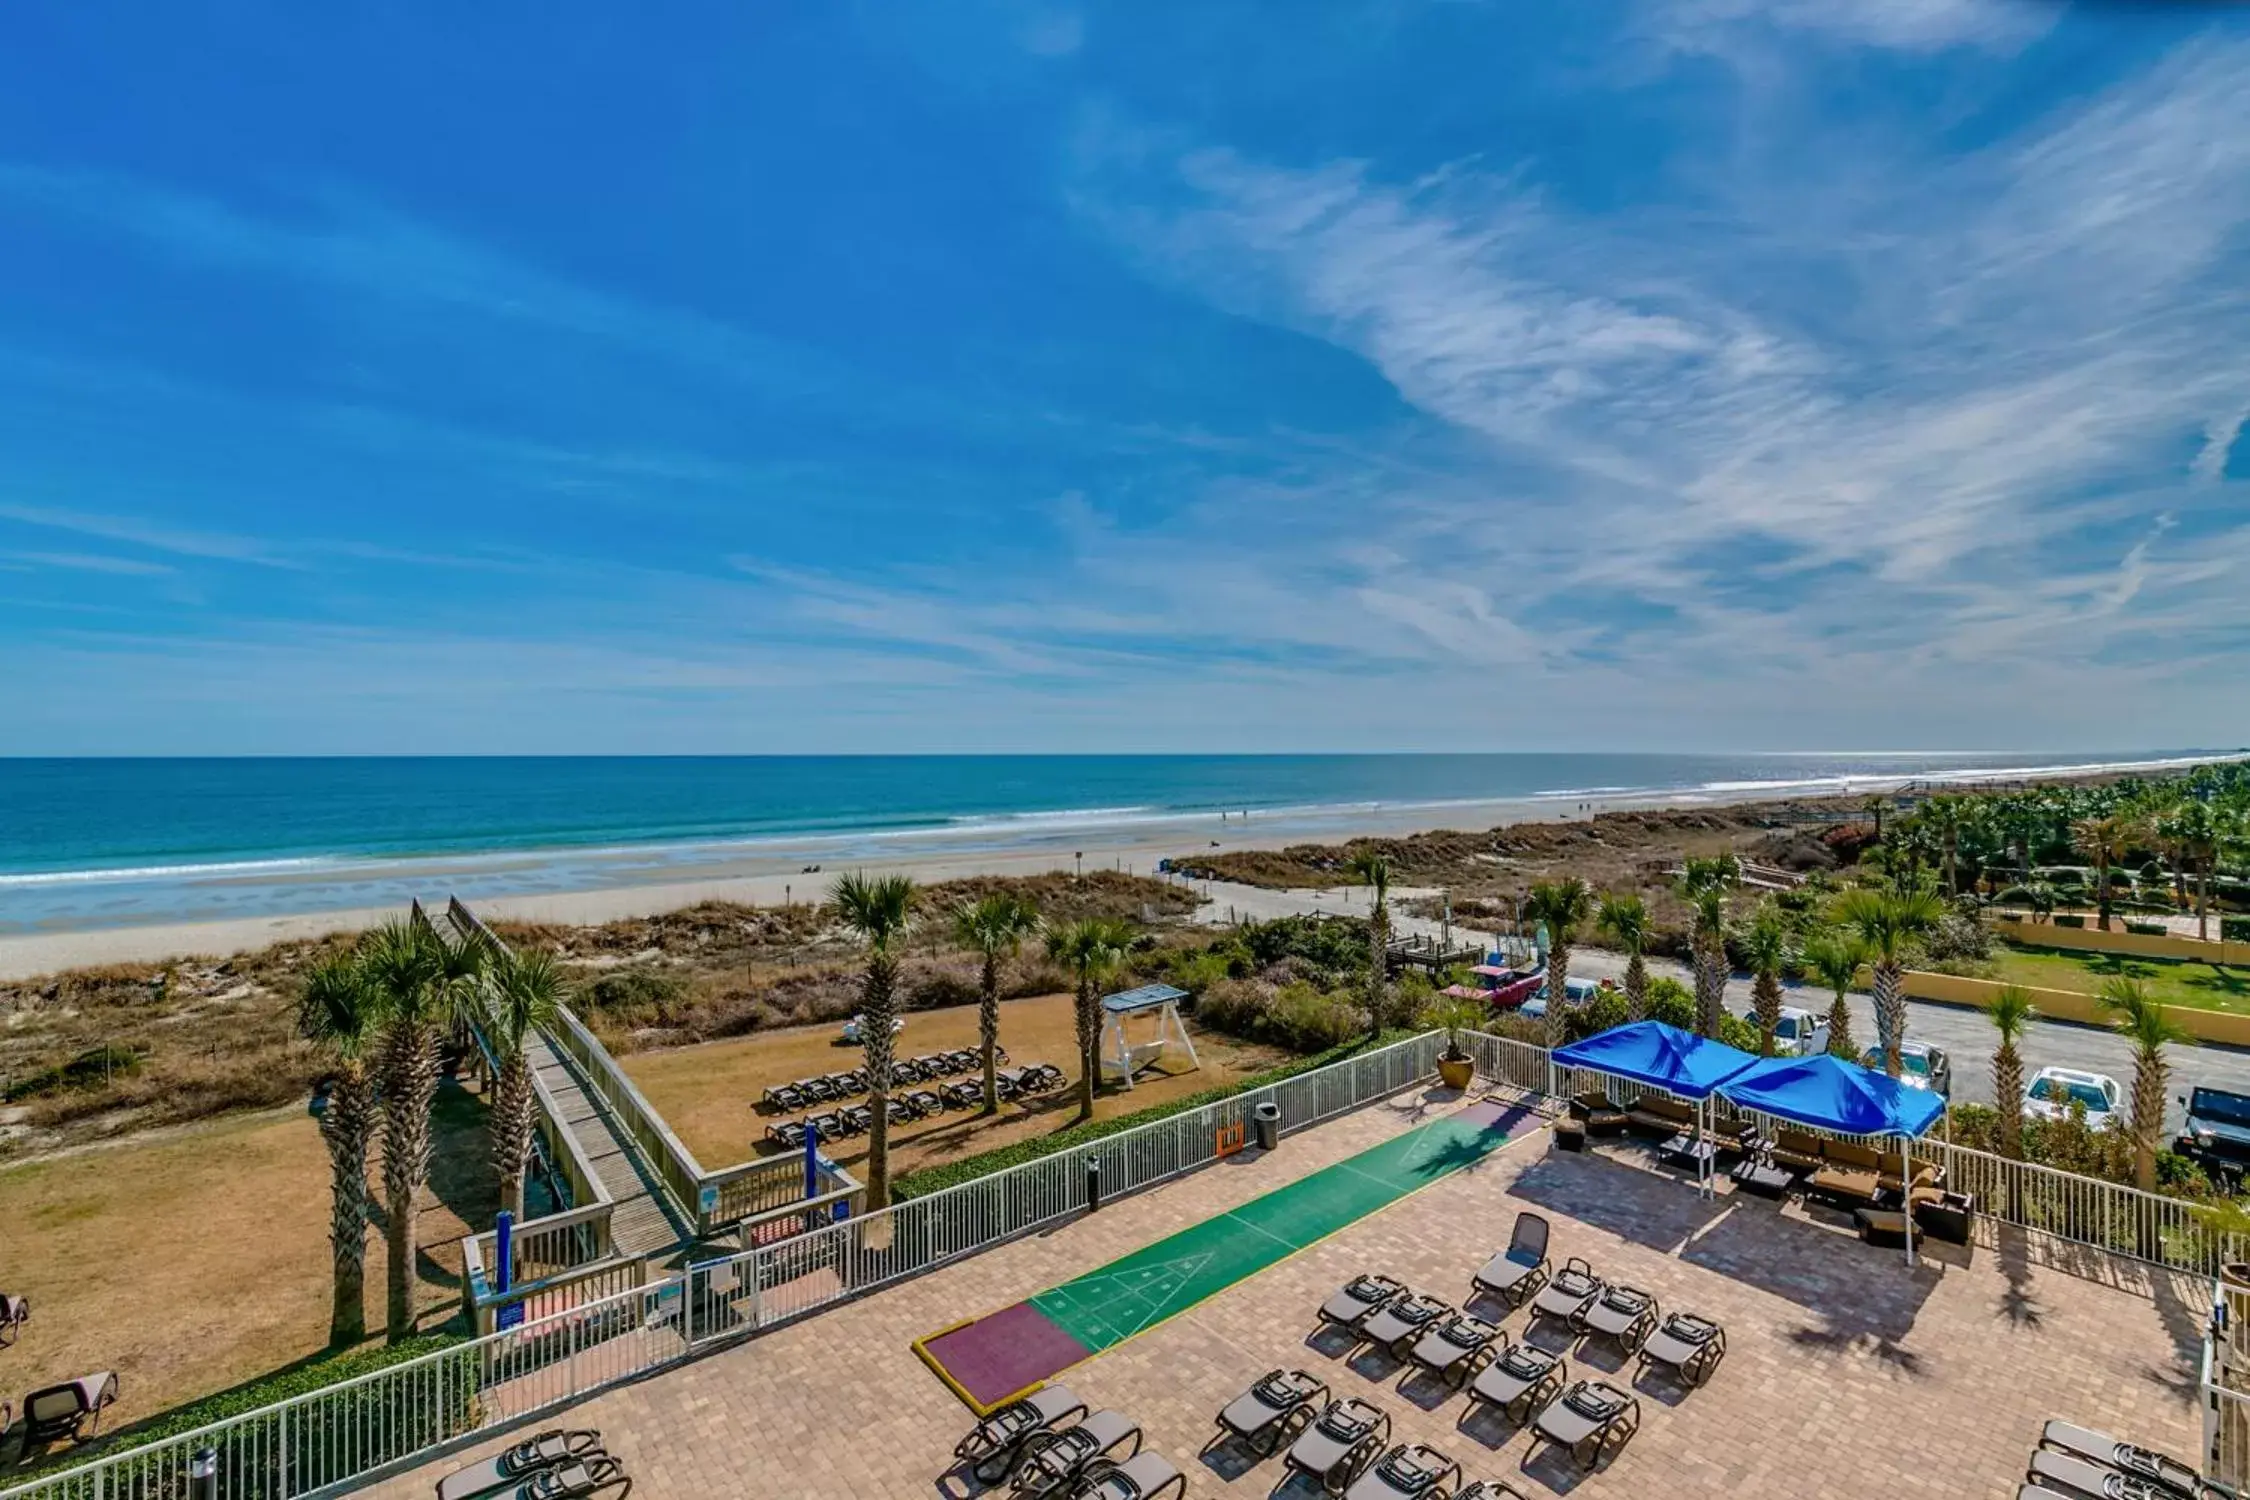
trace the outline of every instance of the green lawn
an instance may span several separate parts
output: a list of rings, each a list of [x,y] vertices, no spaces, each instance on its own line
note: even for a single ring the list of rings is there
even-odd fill
[[[2201,962],[2169,961],[2112,955],[2032,949],[2001,943],[1995,945],[1993,978],[2029,986],[2097,993],[2106,981],[2121,975],[2142,980],[2160,1001],[2170,1005],[2250,1014],[2250,970],[2225,968]]]

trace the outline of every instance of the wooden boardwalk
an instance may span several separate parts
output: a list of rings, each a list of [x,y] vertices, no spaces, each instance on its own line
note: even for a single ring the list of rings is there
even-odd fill
[[[537,1075],[554,1100],[563,1126],[576,1140],[615,1205],[611,1221],[612,1244],[616,1255],[633,1257],[665,1254],[693,1238],[628,1134],[618,1127],[597,1099],[584,1088],[578,1076],[543,1031],[531,1037],[527,1049]]]

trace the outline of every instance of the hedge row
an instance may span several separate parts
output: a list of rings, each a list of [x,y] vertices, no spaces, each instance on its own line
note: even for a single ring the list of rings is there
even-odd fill
[[[1365,1037],[1246,1077],[1231,1085],[1206,1090],[1129,1114],[1086,1122],[1048,1134],[907,1174],[893,1182],[894,1202],[924,1196],[997,1172],[1003,1171],[1162,1119],[1201,1108],[1420,1034],[1416,1029],[1394,1029],[1371,1040]]]

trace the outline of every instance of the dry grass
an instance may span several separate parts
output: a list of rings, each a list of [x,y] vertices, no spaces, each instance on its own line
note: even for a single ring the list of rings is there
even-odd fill
[[[121,1403],[102,1428],[135,1421],[325,1352],[330,1300],[327,1158],[314,1120],[301,1109],[196,1125],[161,1139],[89,1149],[0,1171],[0,1225],[5,1225],[4,1287],[32,1301],[34,1318],[5,1359],[8,1384],[17,1393],[106,1368],[120,1375]],[[440,1094],[436,1181],[422,1203],[418,1227],[425,1250],[418,1295],[426,1325],[435,1327],[458,1306],[459,1239],[471,1223],[487,1226],[498,1204],[479,1099],[450,1086]],[[383,1320],[383,1240],[370,1234],[367,1310],[371,1328]]]
[[[773,1150],[762,1141],[765,1129],[776,1117],[756,1107],[766,1086],[857,1064],[860,1049],[835,1044],[836,1028],[819,1026],[686,1048],[636,1054],[623,1062],[629,1074],[706,1168],[727,1165]],[[990,1121],[971,1113],[950,1113],[895,1129],[891,1136],[893,1169],[896,1175],[1055,1130],[1075,1120],[1075,1094],[1066,1088],[1026,1105],[1008,1104]],[[1228,1083],[1286,1061],[1290,1054],[1197,1029],[1189,1022],[1202,1067],[1161,1077],[1144,1075],[1131,1092],[1112,1086],[1097,1097],[1097,1117],[1126,1113]],[[1052,1062],[1077,1078],[1071,997],[1051,995],[1003,1003],[1001,1039],[1013,1060]],[[977,1017],[974,1006],[914,1015],[899,1039],[903,1055],[976,1045]],[[865,1160],[866,1141],[859,1138],[838,1143],[828,1154],[849,1164]]]

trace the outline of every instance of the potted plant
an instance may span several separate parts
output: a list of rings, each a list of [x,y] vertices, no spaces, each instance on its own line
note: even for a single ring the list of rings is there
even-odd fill
[[[1483,1007],[1465,997],[1443,997],[1425,1014],[1427,1022],[1446,1030],[1446,1048],[1437,1063],[1444,1087],[1464,1091],[1473,1079],[1474,1063],[1462,1044],[1461,1031],[1477,1027],[1486,1016]]]

